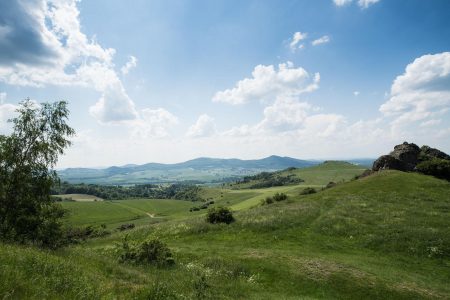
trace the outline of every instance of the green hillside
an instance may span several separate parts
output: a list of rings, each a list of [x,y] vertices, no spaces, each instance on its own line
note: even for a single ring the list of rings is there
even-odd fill
[[[288,168],[288,169],[272,173],[274,178],[282,178],[299,179],[303,181],[298,184],[305,186],[318,187],[322,187],[326,185],[330,182],[334,182],[336,183],[353,179],[357,175],[359,175],[367,169],[366,167],[342,161],[328,161],[315,166],[304,168]],[[253,186],[257,186],[264,181],[260,179],[256,179],[248,182],[241,182],[237,184],[230,184],[229,186],[235,189],[251,188]]]
[[[237,221],[229,225],[208,225],[202,217],[194,216],[183,219],[175,217],[168,221],[142,226],[126,233],[119,233],[55,252],[47,252],[25,247],[0,245],[0,296],[8,298],[103,298],[170,299],[414,299],[450,299],[450,184],[445,181],[418,174],[389,171],[339,185],[316,194],[305,196],[292,196],[288,201],[240,211],[235,214]],[[170,268],[160,268],[117,263],[115,245],[127,233],[130,240],[142,240],[148,237],[160,237],[174,252],[176,265]],[[130,205],[138,211],[157,210],[137,203]],[[254,191],[241,190],[233,193],[249,193]],[[246,201],[251,194],[247,194],[242,200]],[[102,204],[93,202],[80,204]]]

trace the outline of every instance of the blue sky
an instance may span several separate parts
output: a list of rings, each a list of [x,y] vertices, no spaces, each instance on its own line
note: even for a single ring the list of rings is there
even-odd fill
[[[151,162],[176,162],[200,156],[258,158],[273,154],[305,158],[331,158],[374,157],[387,152],[395,145],[405,140],[436,147],[450,153],[450,2],[445,0],[414,0],[404,1],[376,0],[268,1],[115,1],[33,0],[3,2],[0,8],[0,133],[8,133],[7,118],[13,116],[15,107],[20,100],[29,97],[39,102],[66,99],[70,102],[71,116],[70,123],[78,133],[73,146],[61,160],[59,166],[101,166]]]

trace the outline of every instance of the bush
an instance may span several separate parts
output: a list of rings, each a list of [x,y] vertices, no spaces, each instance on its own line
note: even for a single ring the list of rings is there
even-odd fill
[[[103,223],[100,227],[100,228],[92,226],[80,227],[71,227],[66,230],[65,235],[65,242],[68,244],[76,244],[86,240],[87,238],[103,237],[110,234],[111,232],[106,229],[106,225],[105,227]]]
[[[166,266],[173,265],[175,261],[170,250],[167,245],[158,239],[153,239],[147,240],[139,244],[133,243],[128,242],[128,235],[123,239],[120,251],[120,262],[130,262],[142,264],[154,264],[158,266]]]
[[[230,209],[225,207],[218,207],[216,208],[212,208],[208,210],[207,218],[207,222],[214,224],[219,223],[224,223],[229,224],[233,222],[234,218]]]
[[[288,199],[288,196],[286,194],[282,193],[276,193],[271,197],[267,197],[263,200],[262,201],[262,205],[271,204],[275,202],[283,201]]]
[[[131,223],[127,224],[123,224],[116,228],[119,230],[122,231],[132,229],[135,227],[135,224]]]
[[[424,174],[433,176],[450,181],[450,161],[442,159],[436,158],[430,160],[424,161],[420,163],[416,166],[417,171]]]
[[[274,203],[274,201],[272,197],[267,197],[263,200],[262,201],[262,205],[270,204]]]
[[[277,202],[287,200],[288,196],[286,194],[282,193],[276,193],[275,195],[274,193],[273,200]]]
[[[317,192],[314,188],[310,187],[306,187],[305,190],[304,188],[300,194],[303,195],[313,194]]]

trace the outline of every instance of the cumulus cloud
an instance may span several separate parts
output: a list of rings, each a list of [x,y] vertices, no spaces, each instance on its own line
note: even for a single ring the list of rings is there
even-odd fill
[[[137,66],[137,58],[133,56],[131,56],[130,55],[129,60],[121,69],[122,74],[125,75],[129,73],[129,71]]]
[[[333,2],[334,2],[336,6],[343,6],[348,4],[352,2],[354,0],[333,0]]]
[[[136,119],[137,115],[133,101],[129,98],[121,84],[118,84],[105,89],[99,101],[94,105],[90,107],[90,113],[98,120],[103,123],[112,123]]]
[[[272,105],[268,106],[264,109],[264,119],[259,123],[257,127],[266,129],[272,131],[286,131],[298,128],[304,122],[308,115],[309,111],[311,111],[312,106],[308,103],[304,102],[300,102],[296,97],[279,97]]]
[[[295,68],[291,62],[289,62],[278,65],[278,69],[272,65],[259,65],[254,68],[251,78],[246,78],[238,82],[234,88],[217,92],[213,98],[213,102],[222,102],[235,105],[247,103],[253,101],[272,101],[281,95],[294,96],[313,91],[317,89],[320,81],[320,74],[316,73],[313,77],[301,67]]]
[[[100,99],[90,110],[92,115],[99,118],[100,122],[127,120],[137,116],[133,102],[127,94],[114,68],[113,58],[115,54],[115,50],[111,48],[104,48],[93,39],[89,39],[81,30],[77,0],[36,0],[26,1],[12,0],[0,2],[0,37],[0,81],[12,85],[42,87],[49,85],[74,86],[80,86],[93,88],[101,93]],[[137,60],[133,56],[124,68],[126,73],[136,64]]]
[[[380,1],[381,0],[358,0],[357,2],[358,6],[364,9],[365,9],[374,4]],[[353,2],[353,0],[333,0],[334,4],[339,7],[347,5]]]
[[[314,46],[316,46],[322,44],[328,43],[330,41],[330,37],[327,35],[321,37],[320,38],[313,41],[312,42],[311,44]]]
[[[124,123],[132,128],[132,136],[136,138],[163,138],[169,136],[169,130],[174,126],[178,124],[178,118],[168,111],[162,108],[152,109],[146,108],[141,111],[137,119]]]
[[[380,107],[380,110],[385,116],[394,117],[394,124],[399,126],[409,123],[419,121],[445,114],[450,108],[450,52],[444,52],[438,54],[421,56],[408,65],[404,73],[396,78],[391,87],[390,96],[389,100]]]
[[[189,137],[208,137],[213,135],[217,132],[216,125],[214,119],[206,114],[202,114],[197,120],[196,123],[191,126],[188,130],[186,134]]]
[[[298,49],[300,49],[304,48],[304,45],[299,43],[301,42],[301,41],[307,38],[307,33],[297,32],[295,32],[289,44],[289,48],[290,48],[292,52],[294,52]]]

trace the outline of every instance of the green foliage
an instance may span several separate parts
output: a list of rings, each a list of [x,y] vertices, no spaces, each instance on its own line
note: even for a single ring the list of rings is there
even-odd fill
[[[432,158],[434,159],[424,161],[420,163],[416,166],[417,171],[424,174],[433,176],[450,181],[450,161],[448,160],[441,159],[437,158]]]
[[[38,105],[30,100],[21,102],[17,117],[11,120],[13,124],[13,133],[8,136],[0,136],[0,239],[12,240],[20,243],[31,242],[43,246],[53,248],[58,246],[63,235],[60,220],[64,213],[61,207],[55,204],[50,197],[50,189],[58,180],[56,172],[49,170],[55,166],[58,158],[70,144],[68,138],[74,134],[74,130],[66,124],[69,113],[66,102],[62,101],[51,104],[47,103]]]
[[[288,196],[284,193],[275,193],[273,197],[274,201],[279,202],[279,201],[283,201],[288,199]]]
[[[278,186],[282,186],[296,184],[303,182],[303,180],[299,178],[292,174],[284,175],[282,170],[277,172],[263,172],[256,175],[250,176],[246,176],[241,180],[236,183],[238,184],[253,183],[248,187],[253,189],[274,187]],[[289,168],[285,171],[291,171],[296,170],[295,168]]]
[[[55,195],[78,194],[82,194],[94,196],[104,199],[109,200],[140,198],[163,199],[172,199],[192,201],[197,201],[202,200],[200,196],[201,188],[195,185],[181,184],[162,185],[148,184],[126,186],[114,185],[80,184],[72,184],[66,182],[56,185],[52,188],[52,194]]]
[[[125,236],[123,240],[122,239],[122,244],[119,250],[120,254],[119,260],[122,262],[130,262],[140,264],[154,264],[160,267],[173,265],[175,261],[172,254],[170,250],[165,243],[158,239],[148,239],[141,243],[132,243],[128,241],[128,236]]]
[[[316,189],[315,189],[311,187],[306,187],[306,188],[302,190],[300,194],[303,195],[313,194],[317,192]]]
[[[232,212],[229,208],[225,207],[214,207],[210,209],[209,208],[207,215],[207,222],[214,224],[220,223],[224,223],[229,224],[233,222],[234,222],[234,218]]]
[[[267,204],[271,204],[275,202],[278,202],[283,201],[288,199],[288,196],[284,193],[280,193],[276,192],[272,197],[266,197],[262,202],[263,205]]]
[[[90,238],[103,237],[108,235],[112,233],[108,230],[106,230],[106,226],[94,226],[88,225],[90,226],[80,227],[72,227],[72,226],[68,228],[67,229],[65,233],[65,242],[69,244],[76,244],[86,240],[86,239]]]

